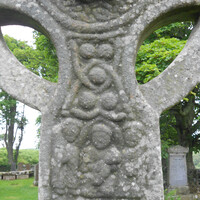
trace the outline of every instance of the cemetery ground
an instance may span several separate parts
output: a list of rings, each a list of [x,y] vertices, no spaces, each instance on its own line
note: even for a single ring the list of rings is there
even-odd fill
[[[34,186],[33,183],[34,179],[32,176],[32,178],[20,180],[15,180],[9,181],[1,180],[0,183],[0,199],[3,200],[37,200],[38,198],[38,187]]]

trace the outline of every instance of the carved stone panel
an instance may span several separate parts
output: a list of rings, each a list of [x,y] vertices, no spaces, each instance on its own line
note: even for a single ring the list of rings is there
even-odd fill
[[[163,111],[176,103],[194,87],[200,82],[199,75],[200,68],[199,61],[199,54],[200,44],[199,40],[200,26],[199,22],[186,47],[171,65],[158,77],[152,81],[143,85],[137,84],[134,68],[137,50],[145,36],[160,26],[177,19],[195,18],[199,12],[200,0],[102,0],[6,0],[0,0],[0,24],[21,24],[31,26],[46,34],[52,39],[57,51],[59,62],[59,78],[58,83],[54,84],[40,78],[33,74],[20,64],[7,48],[1,36],[0,45],[1,52],[0,61],[0,87],[21,101],[41,111],[42,115],[41,139],[40,143],[39,200],[87,200],[91,199],[98,200],[118,199],[125,200],[131,199],[140,200],[163,200],[163,194],[159,124],[159,116]]]
[[[122,80],[120,73],[121,56],[118,49],[114,48],[115,44],[112,40],[96,41],[74,40],[71,43],[74,80],[72,80],[71,89],[62,107],[60,121],[53,128],[54,135],[53,148],[53,152],[51,162],[52,167],[51,178],[51,185],[53,190],[52,199],[81,198],[103,199],[108,198],[126,199],[137,198],[146,199],[145,187],[141,191],[140,186],[144,183],[150,187],[150,180],[156,183],[156,177],[161,175],[158,169],[156,172],[154,165],[159,155],[159,151],[153,153],[149,148],[148,141],[150,141],[155,127],[150,127],[148,121],[142,119],[139,115],[148,115],[148,106],[141,102],[131,101],[123,87]],[[152,116],[151,120],[159,120]],[[136,106],[132,110],[132,104]],[[145,133],[146,128],[149,132]]]

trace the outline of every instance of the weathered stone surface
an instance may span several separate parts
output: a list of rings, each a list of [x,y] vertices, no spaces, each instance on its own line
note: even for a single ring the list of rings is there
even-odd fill
[[[168,151],[169,153],[169,178],[168,183],[169,181],[169,188],[176,189],[179,195],[180,194],[188,194],[189,192],[188,182],[187,175],[186,155],[188,153],[189,149],[178,145],[176,146],[170,147]]]
[[[31,170],[31,165],[30,164],[18,163],[17,167],[17,171],[20,171]]]
[[[29,177],[29,175],[27,174],[19,174],[18,176],[17,174],[17,179],[28,179]]]
[[[28,178],[32,175],[33,175],[33,171],[31,170],[26,170],[24,171],[18,171],[4,172],[0,172],[0,179],[7,180],[23,179],[27,179]]]
[[[23,171],[24,167],[24,163],[18,163],[17,167],[17,171]]]
[[[162,111],[173,105],[189,92],[200,80],[199,50],[200,46],[199,38],[200,28],[198,23],[185,48],[165,72],[147,84],[139,86],[135,78],[134,65],[138,48],[145,37],[156,28],[173,21],[185,19],[197,19],[200,8],[200,0],[127,0],[123,1],[117,0],[57,0],[0,0],[0,24],[23,24],[37,29],[49,36],[56,47],[59,60],[59,81],[55,84],[46,81],[33,74],[20,64],[7,48],[2,39],[0,46],[1,50],[0,63],[0,87],[21,101],[42,112],[42,130],[40,148],[40,159],[39,200],[61,200],[72,199],[81,200],[94,199],[98,200],[113,199],[125,199],[156,200],[163,199],[163,188],[160,151],[159,116]]]
[[[8,175],[10,174],[6,175],[7,174],[3,175],[3,180],[15,180],[16,179],[15,175]]]
[[[39,163],[35,165],[34,168],[34,185],[37,186],[38,186],[39,178]]]

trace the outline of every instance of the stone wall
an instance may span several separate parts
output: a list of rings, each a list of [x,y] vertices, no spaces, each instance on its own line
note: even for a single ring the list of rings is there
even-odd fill
[[[23,179],[27,179],[31,176],[33,175],[33,171],[31,170],[28,170],[24,171],[18,171],[4,172],[0,172],[0,180],[8,180]]]

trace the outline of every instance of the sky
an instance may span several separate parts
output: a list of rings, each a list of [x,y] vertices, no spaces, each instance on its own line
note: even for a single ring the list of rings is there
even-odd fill
[[[35,124],[36,119],[39,115],[40,113],[37,111],[27,106],[25,108],[25,115],[29,122],[25,128],[25,131],[23,140],[20,149],[31,149],[36,148],[37,142],[38,140],[36,136],[37,134],[37,127]],[[33,46],[34,41],[33,36],[33,29],[29,28],[30,27],[18,26],[6,26],[2,27],[2,32],[4,36],[6,34],[18,40],[25,41],[27,41],[28,44]]]

